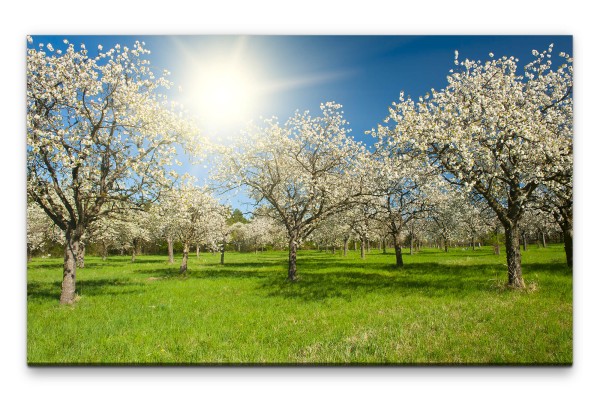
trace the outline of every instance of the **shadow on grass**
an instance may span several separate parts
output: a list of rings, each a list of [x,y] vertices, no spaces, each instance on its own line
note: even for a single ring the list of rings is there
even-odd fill
[[[100,257],[95,257],[88,259],[86,256],[85,267],[79,269],[90,269],[108,267],[112,267],[117,263],[125,265],[163,264],[168,264],[168,257],[142,257],[131,263],[131,258],[127,256],[121,257],[117,256],[115,257],[109,257],[103,261]],[[61,258],[60,260],[39,262],[35,260],[28,263],[27,266],[28,269],[63,269],[63,261]]]
[[[357,271],[356,267],[348,271],[339,271],[323,273],[309,269],[299,270],[299,281],[291,283],[281,276],[276,278],[272,276],[261,285],[261,289],[265,290],[268,296],[288,298],[297,298],[307,301],[320,301],[334,297],[351,300],[355,297],[362,297],[374,293],[395,293],[399,298],[414,295],[429,297],[439,297],[469,295],[479,292],[488,292],[492,290],[488,281],[488,276],[479,270],[468,272],[458,273],[446,267],[428,263],[417,268],[401,269],[387,267],[378,271]],[[483,265],[482,269],[488,269],[488,265]]]
[[[98,295],[123,294],[139,293],[140,288],[144,286],[142,283],[133,282],[129,280],[113,279],[93,279],[89,280],[77,280],[77,295],[87,295],[94,296]],[[59,300],[61,291],[61,281],[55,281],[53,282],[30,282],[27,286],[27,293],[28,299],[44,299]],[[139,287],[134,289],[125,289],[125,287]]]
[[[523,270],[524,274],[533,273],[548,273],[559,274],[565,276],[571,276],[573,272],[572,269],[568,268],[565,262],[554,261],[550,263],[523,263]]]
[[[299,282],[287,282],[287,260],[283,257],[248,262],[242,261],[228,262],[224,265],[215,263],[196,265],[192,264],[186,273],[180,275],[177,263],[164,268],[136,269],[132,271],[138,277],[131,279],[80,279],[77,285],[78,293],[85,295],[102,295],[152,291],[145,282],[151,279],[196,280],[247,279],[254,280],[258,294],[270,297],[293,298],[309,301],[322,301],[335,298],[350,300],[378,293],[391,293],[399,297],[416,296],[429,298],[448,297],[458,298],[497,291],[497,282],[506,279],[506,268],[502,263],[474,264],[465,265],[433,262],[407,263],[401,268],[394,267],[390,260],[366,260],[338,257],[314,252],[298,260]],[[526,280],[528,275],[539,274],[563,277],[571,275],[572,271],[564,264],[557,261],[553,263],[524,263],[523,270]],[[28,296],[33,299],[38,298],[59,299],[61,281],[50,283],[31,282],[28,286]],[[162,257],[139,261],[140,265],[147,263],[166,263]]]

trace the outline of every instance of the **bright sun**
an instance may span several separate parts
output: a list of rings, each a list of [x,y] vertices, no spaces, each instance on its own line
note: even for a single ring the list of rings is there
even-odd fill
[[[200,119],[205,128],[214,133],[226,134],[231,135],[233,130],[238,130],[255,116],[253,116],[258,100],[258,87],[254,78],[250,72],[233,63],[215,63],[208,66],[203,66],[192,79],[192,84],[190,85],[191,93],[187,92],[188,101],[197,112]]]

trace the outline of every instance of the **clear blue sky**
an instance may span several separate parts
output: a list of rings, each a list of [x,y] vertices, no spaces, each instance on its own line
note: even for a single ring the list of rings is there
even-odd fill
[[[191,82],[213,60],[236,60],[236,68],[249,71],[248,78],[268,87],[253,103],[251,118],[277,116],[283,122],[297,109],[310,111],[317,115],[320,102],[333,101],[342,104],[354,135],[358,139],[369,142],[370,137],[362,134],[383,121],[392,102],[397,101],[400,90],[415,98],[428,92],[431,88],[440,89],[445,86],[448,71],[454,67],[454,51],[459,50],[460,58],[487,60],[491,51],[497,57],[505,55],[519,57],[521,68],[532,59],[531,49],[544,50],[554,42],[554,55],[562,51],[573,55],[573,41],[571,36],[243,36],[66,36],[34,36],[35,43],[52,43],[55,48],[64,48],[63,38],[77,45],[84,43],[92,55],[100,43],[106,50],[116,44],[131,46],[135,40],[144,41],[152,53],[151,62],[158,70],[167,69],[172,72],[170,79],[186,93],[193,91]],[[186,107],[192,107],[190,98],[184,99],[175,89],[172,98],[181,98]],[[194,168],[198,176],[206,175],[201,169]],[[229,129],[241,128],[240,123]]]

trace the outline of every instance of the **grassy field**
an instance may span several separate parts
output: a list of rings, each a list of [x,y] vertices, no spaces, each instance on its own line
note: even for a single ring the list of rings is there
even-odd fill
[[[393,269],[394,255],[373,251],[362,261],[354,251],[346,257],[318,251],[300,251],[298,257],[299,283],[286,283],[287,252],[227,253],[225,267],[218,264],[219,255],[202,254],[200,258],[190,257],[189,274],[180,277],[177,263],[168,266],[166,256],[141,256],[134,264],[126,257],[111,257],[106,261],[93,257],[86,258],[86,267],[77,272],[79,301],[75,306],[59,306],[62,259],[34,259],[28,266],[27,356],[29,364],[273,364],[572,364],[572,275],[565,262],[562,247],[557,245],[544,249],[533,246],[523,254],[524,279],[531,286],[529,291],[511,291],[503,288],[506,278],[505,256],[494,256],[490,249],[467,250],[453,249],[448,255],[432,248],[405,258],[405,269]]]

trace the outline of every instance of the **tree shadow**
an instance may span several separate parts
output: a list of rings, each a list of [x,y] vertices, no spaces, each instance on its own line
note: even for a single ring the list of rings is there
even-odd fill
[[[143,287],[144,284],[122,279],[82,279],[77,281],[77,286],[76,293],[79,295],[87,295],[91,296],[102,295],[139,293],[140,288],[125,290],[122,287]],[[28,299],[44,299],[59,300],[61,292],[61,281],[54,281],[52,282],[29,282],[27,285],[27,295]]]
[[[572,269],[567,266],[566,262],[553,261],[549,263],[524,263],[523,268],[524,274],[530,273],[541,272],[547,273],[560,274],[564,276],[571,276],[573,273]]]
[[[270,275],[259,287],[266,292],[269,297],[296,298],[306,301],[322,301],[329,298],[340,298],[348,300],[374,293],[393,293],[400,298],[415,295],[430,297],[441,297],[454,296],[458,297],[476,292],[489,292],[493,290],[489,283],[489,276],[478,270],[471,273],[453,271],[445,266],[440,266],[433,263],[416,267],[398,269],[388,266],[383,269],[364,271],[357,271],[356,267],[348,271],[320,272],[314,269],[299,269],[299,280],[293,283],[286,281],[282,276],[276,277]],[[487,265],[481,266],[487,269]]]
[[[27,266],[28,269],[62,269],[63,267],[63,263],[62,261],[54,263],[50,262],[44,263],[28,263]]]
[[[287,265],[287,261],[283,261],[278,259],[279,260],[269,260],[254,262],[227,262],[227,260],[223,266],[218,262],[202,263],[202,266],[224,268],[237,268],[241,269],[248,268],[253,269],[266,267],[283,266]]]
[[[273,273],[282,274],[281,272],[271,270],[262,272],[258,270],[243,269],[243,267],[233,268],[229,268],[218,265],[220,268],[213,269],[213,268],[208,269],[206,268],[199,269],[189,268],[186,272],[182,273],[179,272],[179,268],[155,269],[134,270],[134,273],[144,275],[148,278],[155,277],[163,279],[208,279],[231,278],[253,278],[251,279],[267,277],[273,274]]]

